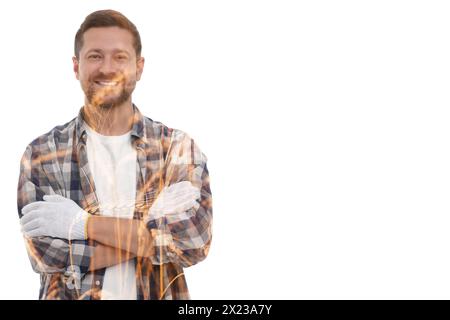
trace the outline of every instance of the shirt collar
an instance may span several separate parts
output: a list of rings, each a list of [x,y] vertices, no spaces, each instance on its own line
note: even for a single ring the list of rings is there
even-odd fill
[[[131,135],[137,147],[143,147],[147,140],[145,136],[144,124],[144,120],[143,116],[135,104],[133,104],[133,124],[131,130]],[[77,144],[81,142],[86,143],[87,135],[86,129],[87,125],[83,117],[83,107],[81,107],[77,118],[76,127]]]

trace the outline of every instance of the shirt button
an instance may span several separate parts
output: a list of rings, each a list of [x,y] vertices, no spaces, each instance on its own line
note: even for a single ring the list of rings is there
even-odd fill
[[[100,285],[100,281],[98,280],[96,280],[95,283],[98,287]]]

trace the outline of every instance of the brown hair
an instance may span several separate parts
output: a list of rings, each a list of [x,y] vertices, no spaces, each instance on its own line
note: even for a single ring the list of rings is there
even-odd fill
[[[127,18],[121,13],[117,11],[111,10],[100,10],[92,13],[87,16],[76,33],[74,47],[74,53],[78,60],[79,56],[79,53],[83,45],[83,35],[88,29],[96,27],[118,27],[129,31],[133,35],[134,41],[133,45],[136,53],[136,57],[140,57],[141,52],[142,48],[140,36],[138,31],[135,25]]]

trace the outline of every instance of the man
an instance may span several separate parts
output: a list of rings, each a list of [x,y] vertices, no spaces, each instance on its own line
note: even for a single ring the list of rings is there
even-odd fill
[[[73,69],[85,95],[85,103],[76,118],[40,136],[28,145],[22,158],[18,189],[18,211],[32,267],[41,277],[40,299],[190,299],[182,268],[198,263],[206,257],[211,243],[212,202],[205,156],[191,138],[185,133],[144,117],[132,102],[131,95],[143,71],[144,59],[141,55],[141,40],[135,25],[119,12],[103,9],[88,15],[76,34]]]

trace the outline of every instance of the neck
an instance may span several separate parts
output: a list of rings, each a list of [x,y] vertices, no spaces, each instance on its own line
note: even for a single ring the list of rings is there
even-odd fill
[[[89,104],[87,100],[83,108],[83,115],[84,119],[89,126],[97,132],[103,135],[112,136],[121,135],[131,130],[133,119],[133,108],[131,99],[122,104],[108,107],[101,107]]]

